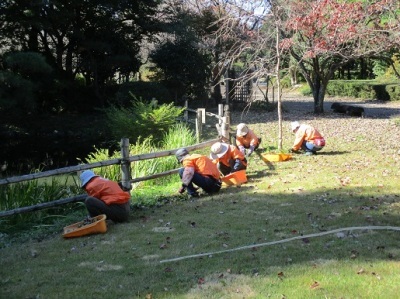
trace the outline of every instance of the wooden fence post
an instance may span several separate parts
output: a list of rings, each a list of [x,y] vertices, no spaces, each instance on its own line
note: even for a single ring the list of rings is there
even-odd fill
[[[196,126],[196,135],[198,144],[200,142],[200,138],[202,133],[202,111],[201,109],[197,109]]]
[[[131,190],[131,173],[129,157],[129,140],[128,138],[125,138],[121,139],[121,180],[122,188],[126,191]]]
[[[221,126],[221,134],[224,139],[230,142],[230,118],[229,105],[225,105],[224,110],[225,110],[224,113],[223,122]]]
[[[225,116],[224,115],[224,105],[222,104],[218,104],[218,115],[221,117]],[[222,119],[220,117],[219,119],[219,125],[223,124],[222,123]]]

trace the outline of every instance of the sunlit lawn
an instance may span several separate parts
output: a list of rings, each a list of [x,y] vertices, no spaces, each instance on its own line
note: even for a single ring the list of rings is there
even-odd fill
[[[322,117],[290,110],[285,116],[284,149],[289,148],[293,137],[287,129],[291,120],[307,121],[317,126],[327,139],[327,147],[318,156],[295,155],[292,160],[267,164],[256,155],[251,156],[248,172],[248,183],[238,187],[223,188],[218,195],[202,197],[194,202],[175,195],[178,185],[153,188],[151,195],[172,199],[156,207],[139,208],[135,206],[129,223],[115,225],[109,224],[107,233],[72,239],[62,239],[62,224],[53,228],[54,235],[39,238],[32,232],[32,240],[3,242],[4,247],[0,251],[0,298],[397,298],[400,290],[400,233],[400,145],[392,140],[400,140],[400,128],[393,119],[367,118],[363,119],[329,114]],[[263,147],[277,145],[277,126],[275,116],[254,113],[244,118],[263,138]],[[145,200],[146,192],[139,191],[134,200]],[[238,117],[232,121],[239,123]],[[2,234],[3,241],[8,239]]]

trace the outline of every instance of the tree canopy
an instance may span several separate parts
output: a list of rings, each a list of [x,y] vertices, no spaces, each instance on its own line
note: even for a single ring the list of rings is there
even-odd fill
[[[89,0],[84,1],[70,0],[66,1],[16,0],[4,0],[0,7],[0,41],[3,53],[19,51],[24,52],[28,51],[42,54],[54,71],[53,77],[60,82],[71,82],[63,86],[68,90],[77,74],[82,74],[85,80],[85,85],[92,89],[95,100],[100,102],[104,100],[104,87],[116,74],[127,75],[138,70],[140,66],[140,45],[143,39],[159,29],[156,17],[159,0],[122,1],[116,0],[107,1]]]
[[[293,58],[313,92],[315,113],[322,113],[327,84],[333,77],[336,70],[355,59],[366,58],[377,58],[394,49],[398,51],[400,43],[400,3],[396,0],[371,0],[345,1],[323,0],[319,1],[307,0],[295,0],[285,1],[277,0],[255,1],[242,2],[238,1],[229,2],[221,1],[227,14],[218,19],[220,26],[215,38],[235,40],[233,47],[226,53],[225,60],[227,64],[239,60],[244,61],[248,71],[243,74],[243,78],[261,77],[267,74],[277,76],[276,65],[279,58],[289,62],[288,54]],[[279,51],[275,51],[274,47],[276,40],[280,40]]]

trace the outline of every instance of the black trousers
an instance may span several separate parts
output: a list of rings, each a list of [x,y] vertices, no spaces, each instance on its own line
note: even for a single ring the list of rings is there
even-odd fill
[[[104,214],[108,217],[106,218],[116,222],[124,222],[128,221],[129,214],[130,210],[130,202],[123,204],[113,204],[109,205],[105,204],[102,200],[96,199],[98,198],[88,196],[85,200],[85,204],[90,216],[93,217]]]

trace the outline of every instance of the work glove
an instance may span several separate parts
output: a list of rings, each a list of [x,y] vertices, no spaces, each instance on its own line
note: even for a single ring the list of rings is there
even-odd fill
[[[250,148],[247,154],[247,158],[248,157],[254,152],[254,146],[250,146]]]
[[[186,188],[187,187],[181,186],[178,191],[179,194],[183,194],[185,192]]]
[[[238,146],[239,151],[243,153],[245,156],[245,148],[242,146]]]

